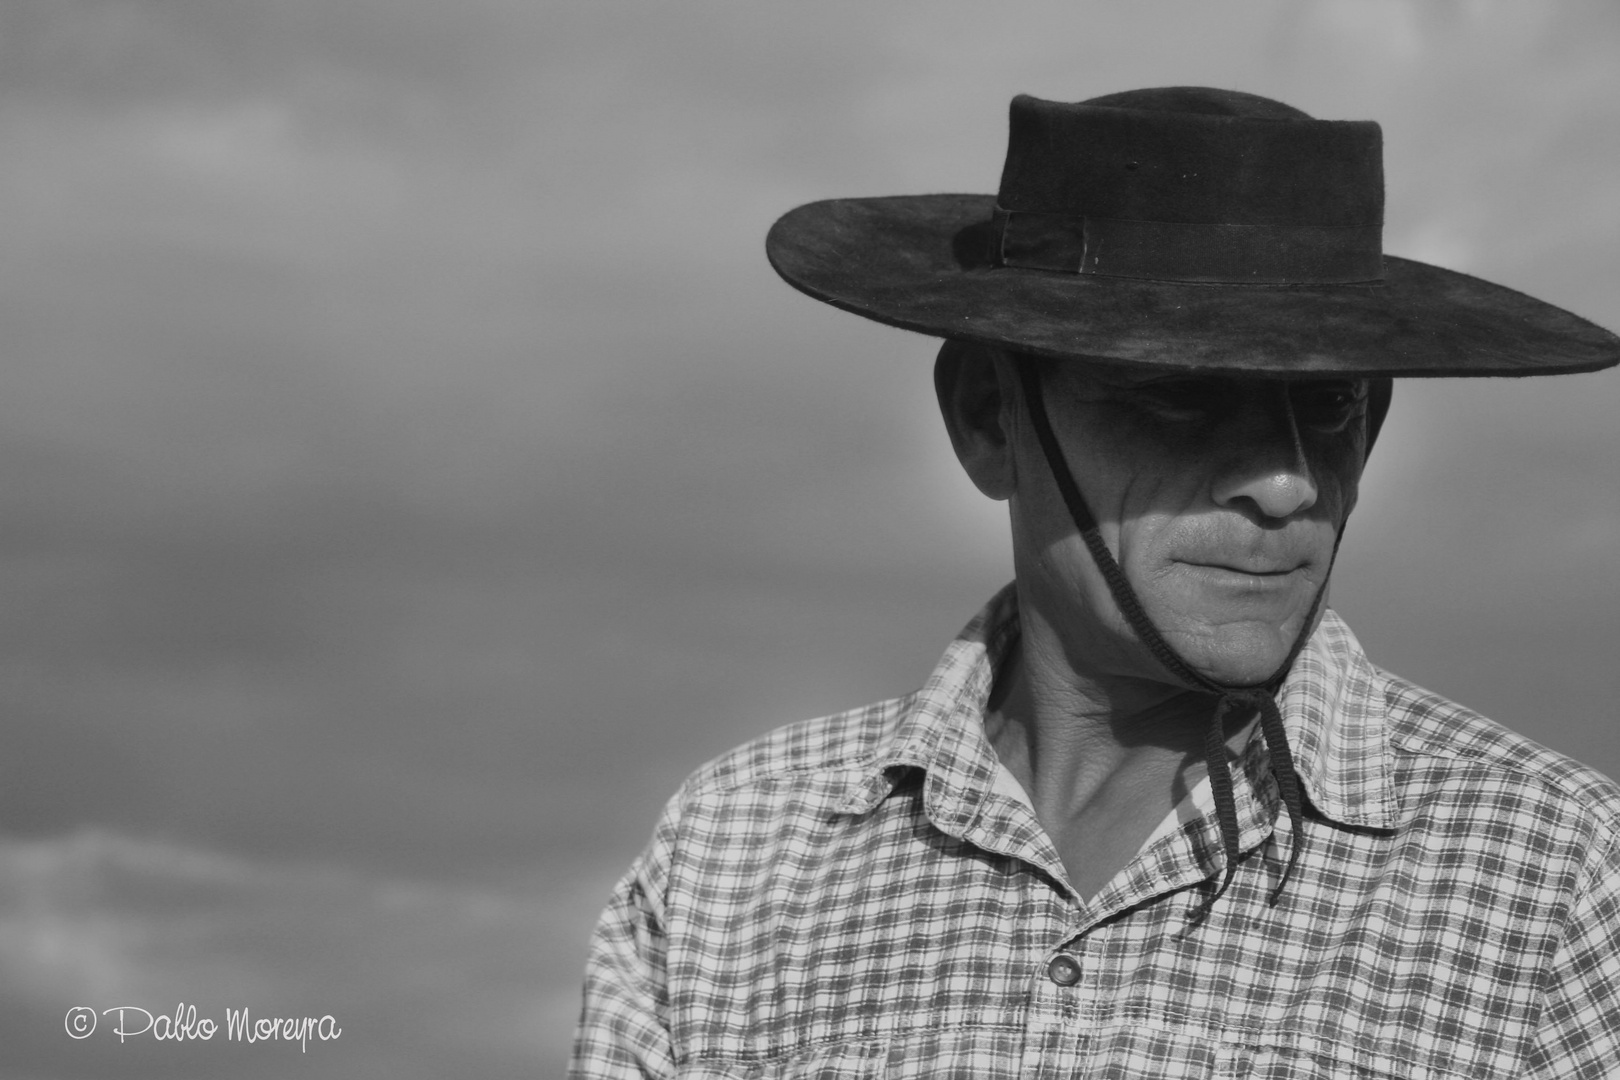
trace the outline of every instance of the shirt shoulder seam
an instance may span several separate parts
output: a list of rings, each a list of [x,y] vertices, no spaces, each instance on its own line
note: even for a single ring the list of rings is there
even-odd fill
[[[1379,669],[1386,704],[1394,706],[1401,697],[1399,713],[1410,713],[1415,705],[1425,705],[1449,713],[1473,727],[1494,729],[1497,746],[1439,741],[1404,729],[1402,725],[1392,723],[1389,744],[1395,754],[1511,778],[1520,783],[1533,786],[1577,807],[1579,815],[1603,824],[1610,835],[1620,834],[1620,784],[1574,759],[1399,676]],[[1556,777],[1550,777],[1523,761],[1511,760],[1502,753],[1501,746],[1516,744],[1529,756],[1562,765]],[[1594,795],[1596,799],[1580,800],[1582,794]]]
[[[772,730],[718,756],[694,771],[683,786],[683,795],[689,798],[744,790],[753,785],[798,776],[868,769],[884,757],[894,726],[911,710],[919,693],[915,692],[817,718],[794,722]],[[852,729],[841,739],[834,739],[824,755],[802,760],[770,760],[774,743],[784,744],[800,732],[841,727]],[[853,729],[864,717],[869,723],[881,717],[886,730],[861,747],[841,747],[839,743],[856,737]]]

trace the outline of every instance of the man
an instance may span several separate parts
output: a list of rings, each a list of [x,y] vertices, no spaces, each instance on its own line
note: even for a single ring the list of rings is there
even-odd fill
[[[803,292],[870,318],[947,338],[934,372],[942,412],[959,460],[981,492],[1009,503],[1016,580],[965,628],[919,693],[768,734],[698,771],[670,803],[650,846],[619,885],[594,937],[573,1069],[579,1077],[1594,1077],[1620,1074],[1620,789],[1605,778],[1372,665],[1325,600],[1331,566],[1397,375],[1527,375],[1592,370],[1620,363],[1620,339],[1562,310],[1464,275],[1381,255],[1381,138],[1375,123],[1316,121],[1281,103],[1229,91],[1175,88],[1124,93],[1074,105],[1016,98],[1000,195],[839,200],[802,207],[778,221],[767,244],[774,267]]]

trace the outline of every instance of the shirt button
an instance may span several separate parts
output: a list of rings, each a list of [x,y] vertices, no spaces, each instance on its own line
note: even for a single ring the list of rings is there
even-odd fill
[[[1080,980],[1081,976],[1080,966],[1076,960],[1067,955],[1060,954],[1050,961],[1047,970],[1047,975],[1052,982],[1061,986],[1073,986]]]

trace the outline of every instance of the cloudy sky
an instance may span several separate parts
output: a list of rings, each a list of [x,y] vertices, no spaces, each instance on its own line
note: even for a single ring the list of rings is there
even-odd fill
[[[1140,85],[1203,84],[1262,92],[1327,118],[1380,119],[1386,134],[1389,251],[1480,274],[1620,328],[1620,8],[1612,3],[1362,0],[1201,3],[760,3],[491,0],[7,0],[0,8],[0,607],[6,752],[0,756],[0,1074],[9,1078],[553,1076],[561,1073],[590,921],[681,775],[741,739],[781,723],[911,689],[955,630],[1009,574],[1002,517],[958,475],[930,399],[931,342],[820,307],[774,279],[761,252],[770,221],[801,201],[843,195],[994,190],[1013,93],[1074,100]],[[1402,384],[1346,543],[1334,599],[1379,662],[1618,775],[1620,375],[1526,382]],[[338,1019],[341,1038],[308,1046],[132,1042],[65,1035],[69,1007],[173,1009],[181,1001],[222,1023],[226,1009]]]

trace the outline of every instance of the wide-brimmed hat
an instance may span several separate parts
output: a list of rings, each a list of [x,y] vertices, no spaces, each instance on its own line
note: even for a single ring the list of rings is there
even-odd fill
[[[1518,376],[1595,370],[1620,363],[1620,337],[1568,311],[1465,274],[1381,253],[1383,190],[1380,128],[1372,121],[1320,121],[1279,102],[1234,91],[1182,87],[1132,91],[1068,105],[1020,95],[1012,101],[1009,145],[998,196],[949,194],[827,200],[801,206],[776,221],[767,238],[768,259],[785,280],[818,300],[896,327],[1043,356],[1272,376]]]

